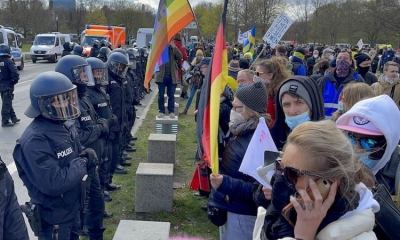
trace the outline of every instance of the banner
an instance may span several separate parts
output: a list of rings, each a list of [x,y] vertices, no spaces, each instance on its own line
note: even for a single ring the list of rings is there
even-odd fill
[[[251,33],[251,30],[249,30],[245,32],[241,33],[240,29],[239,28],[238,43],[243,44],[244,44],[245,41]]]
[[[363,47],[363,42],[361,38],[357,43],[357,45],[360,51]]]
[[[291,18],[284,13],[281,13],[274,21],[270,28],[268,30],[265,34],[263,38],[264,41],[270,44],[271,48],[275,48],[275,47],[281,39],[291,25],[292,25],[293,21]]]

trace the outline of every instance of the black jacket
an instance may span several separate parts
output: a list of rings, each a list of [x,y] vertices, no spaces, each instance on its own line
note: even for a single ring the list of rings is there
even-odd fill
[[[377,77],[376,76],[376,75],[371,72],[367,72],[365,75],[361,75],[363,78],[366,84],[368,84],[370,86],[374,83],[378,81]]]
[[[50,120],[40,116],[32,121],[16,144],[13,155],[18,171],[20,177],[27,188],[32,203],[40,206],[40,213],[42,218],[47,222],[51,224],[57,224],[69,221],[75,218],[82,206],[85,192],[85,183],[81,180],[87,172],[85,161],[79,155],[81,147],[73,121],[68,121],[64,123]]]
[[[115,114],[118,119],[118,123],[117,123],[110,128],[110,131],[114,132],[118,132],[123,131],[124,124],[127,122],[127,117],[126,113],[125,100],[126,95],[125,92],[125,87],[123,83],[123,81],[126,79],[122,79],[116,76],[110,71],[109,72],[109,83],[107,86],[107,92],[110,98],[111,107],[113,114]]]
[[[375,176],[378,183],[380,184],[384,184],[386,188],[390,191],[392,195],[396,195],[395,183],[396,177],[399,173],[400,168],[398,168],[400,161],[400,147],[396,147],[396,148],[391,157],[391,158],[387,164],[380,170],[379,170]]]
[[[89,57],[97,57],[99,53],[99,48],[97,47],[92,47],[90,53]]]
[[[94,109],[96,113],[99,118],[109,119],[111,117],[112,113],[109,97],[105,91],[94,86],[92,87],[87,87],[87,92],[88,96],[90,99]]]
[[[311,121],[317,121],[325,119],[324,104],[322,97],[321,91],[320,91],[316,82],[308,77],[300,76],[292,76],[286,81],[296,81],[302,84],[306,88],[308,93],[309,93],[312,104],[311,118],[310,116]],[[278,150],[282,150],[282,149],[291,130],[285,122],[285,115],[281,105],[277,103],[276,108],[276,119],[273,126],[270,128],[271,135]],[[275,102],[279,103],[279,94],[276,94]],[[277,92],[279,92],[281,87],[284,83],[283,82]]]
[[[3,91],[7,91],[10,89],[14,88],[14,85],[18,83],[19,79],[19,74],[17,69],[13,61],[7,56],[0,56],[0,92]]]

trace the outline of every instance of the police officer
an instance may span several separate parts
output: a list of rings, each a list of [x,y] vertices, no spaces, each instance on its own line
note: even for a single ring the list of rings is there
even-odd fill
[[[30,87],[30,105],[25,112],[26,117],[35,118],[30,124],[17,142],[13,154],[19,176],[28,190],[31,204],[38,205],[41,218],[41,231],[37,233],[40,240],[54,239],[57,235],[59,240],[79,238],[79,212],[83,204],[85,195],[87,172],[96,167],[99,162],[90,148],[82,150],[73,120],[81,115],[76,88],[67,77],[60,73],[49,71],[38,75],[33,81]]]
[[[107,62],[109,83],[107,86],[107,93],[109,94],[110,98],[111,107],[113,112],[118,118],[118,123],[112,126],[110,130],[114,138],[112,141],[113,148],[112,149],[112,161],[110,167],[110,173],[124,174],[127,172],[118,164],[123,161],[122,159],[122,146],[123,148],[122,134],[125,130],[127,121],[127,117],[125,103],[125,99],[126,95],[124,82],[126,77],[126,73],[128,68],[128,61],[127,57],[123,54],[119,52],[112,52],[109,56]]]
[[[111,53],[110,49],[107,47],[101,47],[99,51],[99,53],[96,57],[100,59],[101,61],[106,62],[107,60],[108,55]]]
[[[99,51],[100,47],[99,49],[100,42],[98,40],[94,40],[93,45],[91,49],[90,54],[89,56],[92,57],[97,57],[99,53]]]
[[[85,59],[79,56],[69,55],[59,60],[55,68],[55,71],[63,74],[70,79],[71,83],[77,86],[79,105],[81,111],[81,115],[75,119],[75,126],[78,132],[81,145],[93,149],[100,160],[104,150],[105,142],[109,132],[109,125],[108,120],[101,118],[97,118],[92,102],[86,93],[86,86],[95,86],[91,68]],[[88,234],[90,240],[102,240],[104,231],[103,222],[104,211],[105,207],[104,203],[103,192],[101,188],[98,172],[96,168],[88,171],[89,180],[88,195],[83,211],[82,222],[84,225],[83,232]]]
[[[0,239],[7,239],[24,240],[29,239],[24,219],[18,203],[17,197],[15,193],[13,180],[7,169],[6,164],[2,160],[0,156],[0,215]]]
[[[12,105],[12,101],[14,96],[13,91],[14,93],[14,85],[18,83],[19,75],[16,67],[12,60],[10,59],[11,55],[9,46],[5,44],[0,44],[0,88],[2,103],[1,116],[2,114],[2,127],[12,126],[21,120],[17,118]]]
[[[83,57],[83,47],[79,45],[75,45],[72,52],[70,53],[73,55],[75,55]]]
[[[90,58],[85,59],[91,67],[93,75],[95,82],[95,86],[88,86],[87,91],[88,95],[99,118],[110,119],[109,121],[111,126],[115,124],[118,120],[116,116],[112,114],[111,106],[109,97],[105,91],[105,88],[108,84],[108,70],[107,65],[103,63],[100,59],[90,57]],[[116,190],[121,187],[112,183],[112,175],[109,171],[112,155],[112,134],[109,134],[106,143],[102,157],[103,161],[100,165],[99,174],[101,187],[103,191],[104,195],[104,200],[110,202],[112,199],[110,195],[105,189],[106,184],[108,189]],[[111,217],[110,213],[105,210],[105,217]]]

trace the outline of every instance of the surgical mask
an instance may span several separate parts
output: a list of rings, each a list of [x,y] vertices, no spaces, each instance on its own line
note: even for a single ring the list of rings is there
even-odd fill
[[[242,114],[237,112],[233,110],[231,110],[230,115],[230,119],[229,126],[230,126],[235,123],[239,121],[245,121],[245,119]]]
[[[379,161],[380,160],[374,160],[369,158],[369,155],[372,153],[370,152],[366,152],[362,153],[357,153],[357,155],[362,162],[370,169],[371,169],[376,166]]]
[[[331,55],[328,57],[331,62],[334,58],[334,57],[335,56]]]
[[[311,120],[309,116],[309,112],[307,111],[303,113],[296,116],[289,116],[285,115],[285,122],[288,126],[289,128],[293,130],[295,127],[304,122],[306,122]]]
[[[241,89],[248,86],[248,83],[244,83],[246,84],[238,85],[238,90],[242,90]]]
[[[349,75],[351,66],[345,59],[340,59],[342,60],[337,61],[336,68],[336,72],[337,76],[343,78]]]
[[[254,74],[253,81],[256,82],[261,82],[265,84],[269,84],[270,82],[270,80],[268,79],[264,79],[255,75]]]
[[[384,75],[383,75],[381,79],[382,79],[383,82],[387,82],[391,84],[395,83],[398,79],[398,76],[396,79],[392,79]]]
[[[314,58],[318,58],[318,55],[313,55]]]
[[[341,101],[339,101],[338,104],[338,109],[339,111],[343,111],[344,105],[345,104]]]
[[[394,55],[398,58],[400,58],[400,54],[398,54]]]

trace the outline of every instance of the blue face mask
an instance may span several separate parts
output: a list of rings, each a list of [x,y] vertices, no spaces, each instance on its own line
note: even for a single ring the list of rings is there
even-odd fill
[[[362,162],[370,169],[371,169],[376,166],[376,164],[380,161],[378,160],[373,160],[369,158],[369,154],[370,156],[371,152],[365,152],[363,153],[358,153],[357,155]]]
[[[345,104],[341,101],[339,101],[338,104],[338,109],[339,111],[343,111],[344,105]]]
[[[243,88],[248,86],[248,85],[246,82],[245,84],[239,85],[238,86],[238,90],[241,90]]]
[[[304,122],[310,121],[309,112],[307,111],[303,113],[296,116],[289,116],[285,115],[285,122],[288,126],[289,128],[293,130],[295,127]]]

